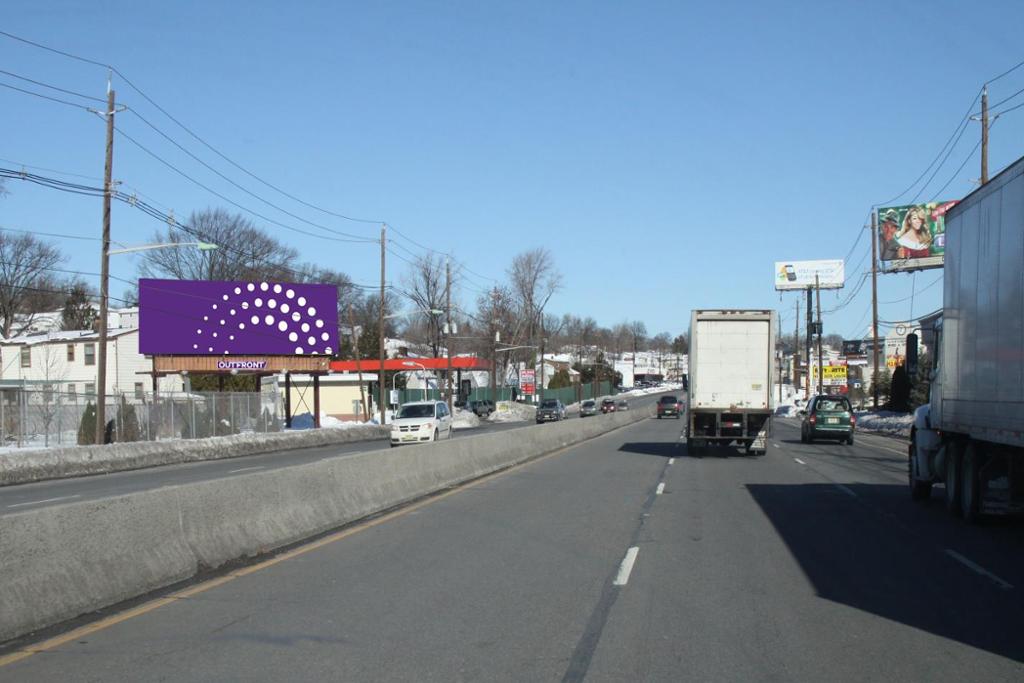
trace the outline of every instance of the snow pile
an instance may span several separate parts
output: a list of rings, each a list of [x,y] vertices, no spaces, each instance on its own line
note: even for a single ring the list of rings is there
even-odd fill
[[[452,425],[454,429],[469,429],[479,427],[481,423],[480,418],[472,411],[460,409],[456,409],[454,413]]]
[[[321,412],[321,427],[332,429],[350,429],[362,426],[366,424],[377,424],[372,419],[370,423],[365,423],[357,420],[349,421],[344,421]],[[315,426],[312,413],[306,412],[293,416],[291,430],[302,430],[311,429]]]
[[[491,422],[517,422],[535,420],[536,416],[536,407],[531,405],[513,402],[499,402],[498,406],[498,410],[492,413],[488,419]]]
[[[892,412],[883,410],[876,412],[856,412],[858,430],[882,433],[897,436],[909,437],[910,431],[913,424],[913,414]]]

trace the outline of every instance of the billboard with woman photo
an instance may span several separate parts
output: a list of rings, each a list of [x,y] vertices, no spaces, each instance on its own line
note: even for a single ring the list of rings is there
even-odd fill
[[[883,268],[888,271],[901,271],[940,267],[943,263],[945,240],[944,215],[957,201],[946,201],[911,205],[879,208],[877,219],[878,230],[879,258],[883,263]]]

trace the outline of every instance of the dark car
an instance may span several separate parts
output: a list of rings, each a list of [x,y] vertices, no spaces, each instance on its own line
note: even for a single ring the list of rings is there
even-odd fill
[[[616,406],[615,399],[607,398],[602,401],[601,406],[601,413],[610,413],[616,411]]]
[[[802,418],[801,429],[801,442],[810,443],[817,439],[835,439],[848,444],[853,444],[856,419],[848,399],[844,396],[821,395],[812,398],[806,410],[801,410],[800,414]]]
[[[682,411],[679,399],[675,396],[662,396],[657,405],[657,415],[658,419],[665,417],[672,417],[679,419]]]
[[[494,402],[490,400],[477,400],[471,402],[471,409],[478,417],[485,418],[489,416],[495,409]]]
[[[558,399],[546,399],[540,404],[536,414],[536,423],[564,420],[566,412],[564,404]]]
[[[594,416],[597,412],[597,405],[595,400],[586,400],[581,403],[580,410],[580,417]]]

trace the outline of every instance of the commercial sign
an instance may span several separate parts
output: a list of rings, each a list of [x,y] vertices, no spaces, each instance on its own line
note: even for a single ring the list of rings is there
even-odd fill
[[[942,267],[944,259],[945,235],[944,215],[957,201],[945,201],[922,204],[879,208],[877,214],[879,258],[885,271],[894,272]]]
[[[848,379],[848,370],[846,365],[837,364],[835,365],[827,365],[822,367],[822,382],[823,386],[832,387],[846,387]],[[818,369],[817,363],[812,364],[812,384],[817,385]]]
[[[261,281],[194,281],[139,279],[139,305],[140,311],[139,352],[146,355],[259,355],[331,355],[338,350],[337,291],[335,285],[303,284]]]
[[[218,370],[261,370],[265,369],[267,365],[267,361],[263,360],[256,361],[250,360],[241,361],[227,360],[219,360],[216,365]]]
[[[819,260],[815,261],[791,261],[775,262],[774,267],[775,290],[789,290],[804,289],[815,286],[817,277],[818,286],[823,289],[838,289],[844,287],[844,260]]]
[[[535,392],[535,370],[531,369],[525,369],[520,372],[520,385],[522,392],[526,395],[533,395]]]

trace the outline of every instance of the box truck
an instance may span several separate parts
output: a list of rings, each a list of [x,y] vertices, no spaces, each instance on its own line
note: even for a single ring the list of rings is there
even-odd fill
[[[726,446],[732,443],[745,448],[748,453],[764,454],[771,428],[773,375],[777,321],[776,312],[769,310],[695,310],[691,313],[688,399],[686,436],[689,450],[695,453],[708,446]]]
[[[922,336],[933,357],[929,403],[916,409],[909,448],[908,475],[911,497],[924,501],[930,494],[934,483],[944,483],[945,503],[950,512],[974,522],[981,514],[1004,514],[1024,511],[1024,157],[952,207],[945,215],[945,252],[943,306],[940,312],[922,320]]]

